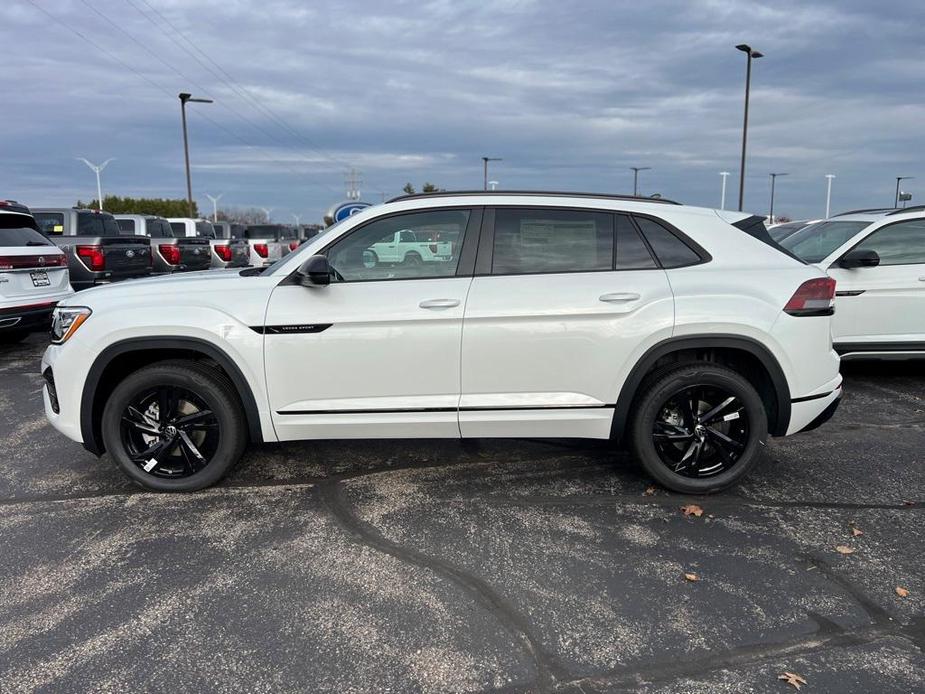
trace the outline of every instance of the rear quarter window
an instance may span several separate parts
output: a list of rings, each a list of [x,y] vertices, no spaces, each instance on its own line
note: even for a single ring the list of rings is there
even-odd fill
[[[58,236],[63,234],[64,230],[64,213],[35,212],[34,215],[35,220],[42,234],[46,236]]]
[[[116,219],[117,223],[121,231],[126,235],[133,235],[135,232],[135,221],[130,219]]]
[[[703,261],[700,255],[666,227],[652,219],[641,217],[634,217],[639,228],[663,268],[669,269],[697,264]]]
[[[78,213],[78,223],[77,236],[97,236],[106,237],[123,235],[117,222],[111,215],[94,213]]]

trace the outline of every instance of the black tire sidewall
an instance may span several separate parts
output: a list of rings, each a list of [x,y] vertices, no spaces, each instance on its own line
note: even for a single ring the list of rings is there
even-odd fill
[[[226,475],[240,457],[246,444],[246,424],[241,406],[227,381],[212,369],[192,363],[186,364],[165,362],[146,367],[129,375],[115,387],[104,408],[101,425],[103,441],[107,451],[118,468],[137,484],[152,491],[194,491],[213,485]],[[146,473],[130,460],[121,440],[121,417],[132,398],[141,391],[159,385],[171,385],[190,390],[205,401],[218,420],[221,434],[218,449],[206,467],[191,476],[176,479],[160,478]]]
[[[677,492],[699,494],[719,491],[735,484],[757,464],[765,450],[767,435],[767,417],[762,400],[752,385],[742,376],[733,370],[715,365],[705,364],[701,365],[691,365],[673,370],[649,382],[638,402],[631,426],[631,445],[633,452],[648,473],[662,485]],[[655,418],[668,397],[679,390],[694,385],[715,386],[720,387],[739,397],[745,406],[745,413],[748,419],[749,437],[745,450],[732,468],[718,475],[704,478],[691,478],[673,472],[662,461],[652,439]]]

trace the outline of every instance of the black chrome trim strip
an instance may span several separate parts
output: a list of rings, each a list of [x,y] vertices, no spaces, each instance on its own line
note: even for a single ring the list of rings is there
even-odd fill
[[[925,342],[881,342],[849,343],[834,343],[834,350],[840,354],[876,352],[880,353],[899,352],[925,352]]]
[[[864,293],[867,290],[845,290],[843,291],[836,291],[836,297],[849,297],[858,296]]]
[[[267,335],[272,334],[298,334],[319,333],[331,327],[334,324],[293,324],[289,325],[250,326],[251,329],[259,334]]]
[[[792,399],[790,403],[798,403],[820,399],[827,397],[836,391],[835,390],[819,394],[801,397]]]
[[[342,414],[382,414],[405,413],[439,413],[462,412],[497,411],[552,410],[613,409],[615,404],[603,404],[601,405],[557,406],[531,406],[521,407],[499,406],[471,407],[458,408],[452,407],[418,408],[374,409],[307,410],[291,411],[276,411],[280,415],[319,415]]]

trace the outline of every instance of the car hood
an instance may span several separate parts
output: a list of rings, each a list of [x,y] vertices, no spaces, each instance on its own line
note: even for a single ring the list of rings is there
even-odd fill
[[[99,303],[110,303],[128,299],[132,300],[144,297],[155,305],[167,295],[184,294],[190,303],[194,303],[197,297],[240,289],[246,285],[256,284],[254,280],[260,280],[260,276],[241,276],[240,269],[213,269],[207,270],[124,280],[116,283],[94,287],[80,292],[66,303],[73,305],[93,305]]]

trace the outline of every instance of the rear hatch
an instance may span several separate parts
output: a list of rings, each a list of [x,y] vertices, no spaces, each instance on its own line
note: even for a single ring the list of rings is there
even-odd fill
[[[187,237],[178,239],[178,243],[180,250],[180,264],[182,269],[187,271],[204,270],[209,269],[211,262],[210,252],[211,253],[209,238]]]
[[[18,222],[19,215],[0,215],[0,301],[15,299],[38,301],[45,295],[55,295],[68,290],[67,257],[32,228],[31,217],[22,217],[25,223]]]

